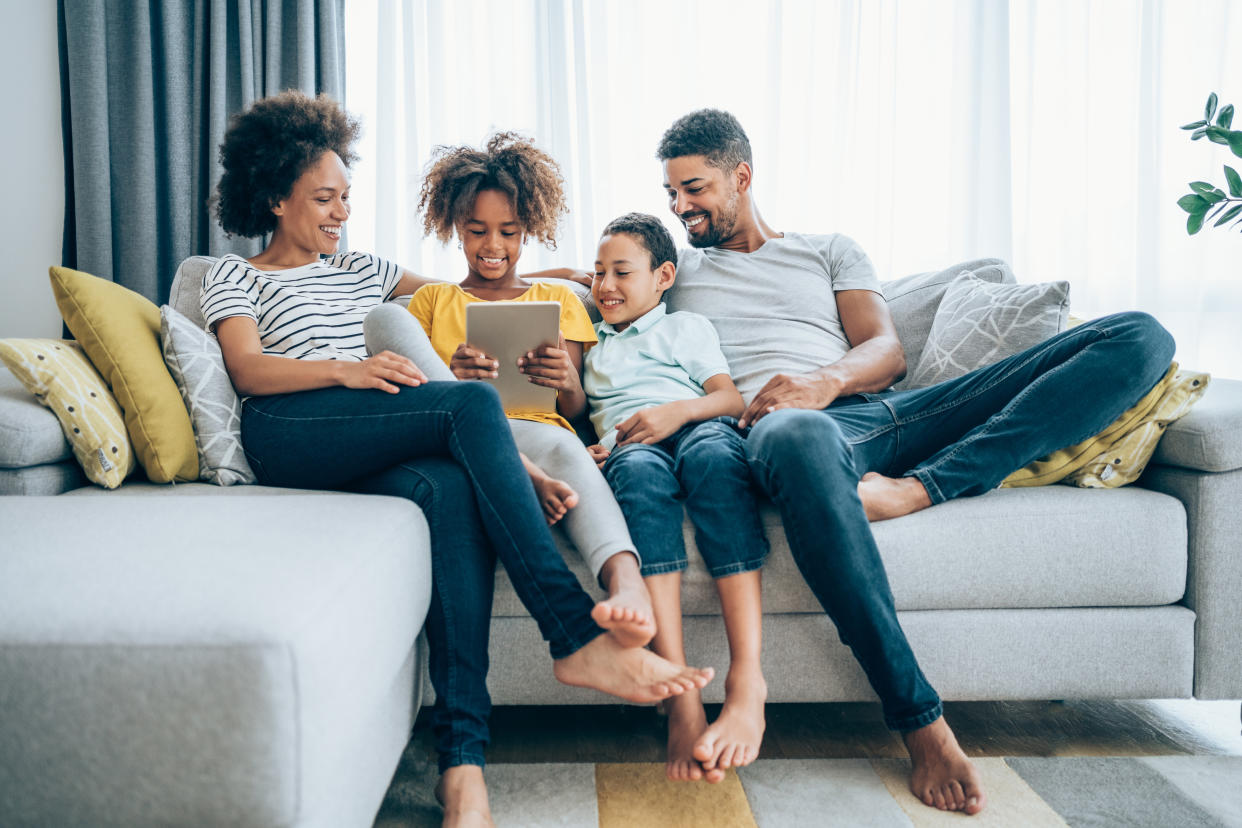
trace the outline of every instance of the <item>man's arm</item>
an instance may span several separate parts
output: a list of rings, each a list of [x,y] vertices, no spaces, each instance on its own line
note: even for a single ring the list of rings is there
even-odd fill
[[[768,381],[748,406],[739,423],[743,427],[752,425],[769,412],[785,408],[823,409],[839,397],[885,389],[905,375],[906,368],[903,350],[884,299],[879,294],[866,290],[848,290],[835,293],[839,316],[851,349],[837,362],[803,374],[778,374]]]

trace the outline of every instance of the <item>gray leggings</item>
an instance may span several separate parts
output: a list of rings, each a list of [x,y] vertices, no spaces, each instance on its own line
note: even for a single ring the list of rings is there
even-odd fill
[[[620,552],[636,553],[622,513],[608,484],[577,436],[564,428],[546,423],[508,419],[517,448],[550,476],[564,481],[579,494],[579,504],[568,511],[560,524],[598,580],[604,561]],[[387,350],[406,356],[432,381],[456,381],[456,377],[435,351],[418,321],[404,308],[394,303],[384,303],[372,310],[363,322],[367,351],[372,354]]]

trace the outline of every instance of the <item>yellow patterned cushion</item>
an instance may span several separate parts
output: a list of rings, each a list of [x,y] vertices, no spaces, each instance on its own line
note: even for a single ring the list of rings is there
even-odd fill
[[[70,268],[52,267],[49,272],[57,304],[68,328],[109,385],[124,414],[127,429],[140,463],[153,482],[194,481],[199,475],[197,450],[190,418],[175,383],[163,360],[159,341],[160,319],[158,308],[146,298],[115,283]]]
[[[135,467],[135,458],[120,408],[103,379],[76,343],[53,339],[0,339],[0,358],[21,383],[57,416],[76,457],[90,480],[106,488],[116,488]]]
[[[1002,487],[1029,487],[1061,482],[1082,487],[1119,487],[1138,479],[1152,455],[1161,436],[1169,424],[1184,416],[1205,391],[1211,376],[1207,374],[1181,370],[1174,361],[1164,377],[1137,403],[1125,412],[1105,430],[1094,437],[1036,460],[1012,474],[1002,483]]]

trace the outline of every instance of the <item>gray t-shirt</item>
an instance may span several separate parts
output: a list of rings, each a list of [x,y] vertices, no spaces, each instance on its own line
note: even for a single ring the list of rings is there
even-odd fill
[[[840,322],[835,296],[836,291],[863,289],[883,295],[872,261],[855,241],[841,234],[809,235],[786,233],[783,238],[771,239],[752,254],[713,248],[680,250],[676,284],[664,295],[669,311],[689,311],[705,315],[715,326],[735,382],[747,403],[777,373],[805,373],[838,361],[851,348]]]

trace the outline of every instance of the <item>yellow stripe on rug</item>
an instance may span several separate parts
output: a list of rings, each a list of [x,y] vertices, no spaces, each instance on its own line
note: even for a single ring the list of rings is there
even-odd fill
[[[893,797],[910,818],[915,828],[941,828],[946,825],[961,828],[968,819],[971,827],[998,826],[1002,828],[1018,825],[1029,828],[1067,828],[1067,823],[1001,758],[971,758],[980,774],[987,798],[984,811],[970,818],[961,813],[940,811],[921,802],[909,791],[910,761],[903,759],[871,759],[871,763]]]
[[[720,784],[672,782],[666,778],[664,764],[637,763],[633,764],[596,764],[596,786],[600,828],[645,828],[657,826],[671,828],[758,828],[736,771],[729,771]]]

